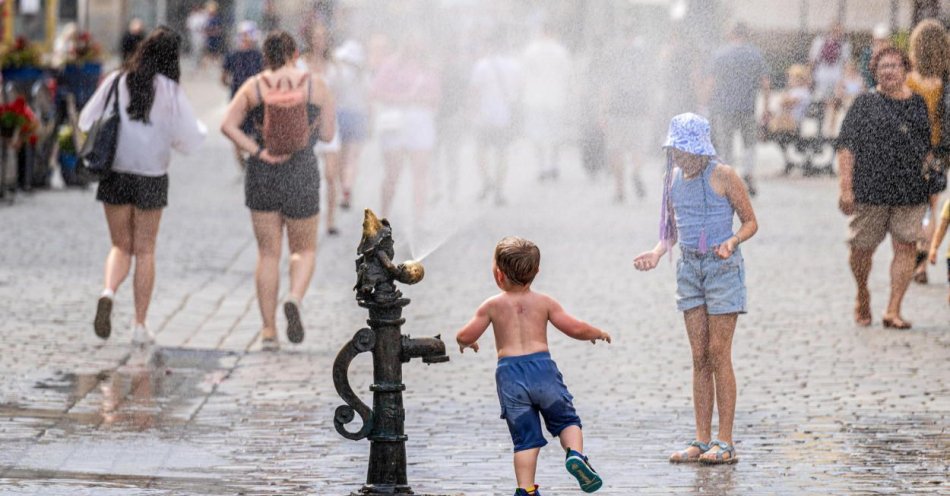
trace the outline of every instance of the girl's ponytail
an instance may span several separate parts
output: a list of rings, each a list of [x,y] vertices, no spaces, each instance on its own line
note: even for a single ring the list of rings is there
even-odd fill
[[[668,251],[677,241],[677,232],[671,194],[673,175],[673,157],[672,150],[668,148],[666,170],[664,177],[664,184],[661,208],[661,213],[659,229],[659,238],[664,247]]]

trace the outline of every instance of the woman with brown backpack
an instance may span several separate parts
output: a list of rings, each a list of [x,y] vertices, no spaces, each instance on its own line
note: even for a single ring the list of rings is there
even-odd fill
[[[304,335],[299,305],[308,287],[314,270],[318,228],[320,173],[313,147],[318,139],[329,141],[334,135],[333,102],[325,83],[293,65],[298,50],[293,39],[287,32],[275,31],[266,38],[263,47],[265,70],[245,83],[238,91],[228,108],[221,130],[240,149],[250,154],[245,181],[245,202],[249,209],[259,251],[256,273],[257,296],[263,321],[262,346],[265,350],[278,350],[276,323],[282,238],[285,225],[290,251],[290,292],[283,306],[287,322],[287,337],[291,343],[301,343]],[[255,125],[251,136],[243,132],[240,125],[248,117]]]

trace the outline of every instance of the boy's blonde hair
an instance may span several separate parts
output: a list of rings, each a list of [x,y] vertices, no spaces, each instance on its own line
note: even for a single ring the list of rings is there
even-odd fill
[[[495,262],[498,268],[512,283],[523,286],[528,285],[532,282],[539,270],[540,258],[540,250],[534,243],[520,237],[510,236],[502,239],[496,246],[494,256]]]

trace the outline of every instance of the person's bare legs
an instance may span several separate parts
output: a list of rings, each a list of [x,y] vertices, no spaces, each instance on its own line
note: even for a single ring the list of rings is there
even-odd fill
[[[340,152],[331,152],[322,153],[324,164],[324,175],[326,183],[327,202],[326,211],[326,220],[328,233],[336,233],[335,216],[340,190],[343,186],[341,167],[341,157]]]
[[[519,488],[530,489],[534,489],[537,464],[540,448],[534,448],[516,452],[514,453],[514,466],[517,483]]]
[[[705,305],[684,311],[684,319],[691,348],[693,369],[693,396],[696,440],[708,444],[711,440],[711,429],[713,406],[715,392],[712,366],[709,354],[710,335],[708,318]],[[686,449],[688,457],[692,458],[699,454],[700,449],[692,446]],[[678,452],[674,452],[670,459],[679,459]]]
[[[133,205],[112,205],[103,203],[104,210],[109,230],[112,246],[106,259],[104,270],[104,289],[115,292],[128,275],[131,267],[133,252]]]
[[[642,177],[642,171],[644,167],[644,153],[638,149],[634,149],[632,152],[632,177],[636,196],[641,199],[646,196],[646,191]]]
[[[708,316],[709,335],[708,356],[714,378],[716,403],[718,412],[719,424],[717,439],[733,446],[733,429],[736,401],[736,381],[732,364],[732,342],[736,325],[738,313]],[[720,449],[713,446],[706,454],[702,458],[715,459]],[[729,459],[729,455],[723,455],[725,460]]]
[[[263,323],[262,337],[276,337],[276,313],[279,285],[279,266],[282,242],[283,220],[278,212],[252,211],[251,212],[252,222],[259,253],[255,276],[258,301]]]
[[[343,203],[344,201],[348,206],[359,168],[359,163],[362,151],[362,143],[353,142],[343,144],[341,154],[343,160],[341,166],[342,171]]]
[[[618,203],[623,202],[625,196],[623,183],[624,179],[624,154],[622,150],[615,149],[611,149],[608,153],[610,164],[609,164],[614,177],[615,192],[614,201]]]
[[[400,176],[402,165],[402,151],[389,151],[383,152],[384,166],[385,170],[382,188],[382,204],[381,213],[383,217],[388,217],[390,213],[394,197],[396,187]]]
[[[135,270],[133,278],[133,294],[135,310],[135,323],[144,325],[154,286],[155,270],[155,245],[163,208],[143,210],[136,208],[133,211],[133,252],[135,260]]]
[[[412,170],[414,205],[414,210],[413,214],[414,222],[417,226],[424,225],[425,218],[428,187],[428,176],[432,154],[431,150],[415,150],[408,153]]]
[[[478,139],[476,143],[475,152],[475,158],[482,177],[482,188],[480,194],[480,199],[485,199],[496,185],[492,178],[490,170],[489,159],[490,147],[486,141],[482,139]]]
[[[871,269],[874,249],[859,248],[852,246],[850,251],[849,260],[850,265],[857,287],[857,292],[855,308],[855,320],[860,325],[866,326],[871,324],[870,295],[868,285],[869,276]]]
[[[296,301],[301,302],[309,286],[314,271],[319,221],[319,214],[303,219],[283,219],[287,227],[287,234],[290,253],[289,273],[290,277],[290,297]]]
[[[582,429],[578,426],[572,425],[563,429],[558,436],[562,448],[574,450],[583,454],[583,438]]]
[[[503,143],[494,147],[495,158],[497,166],[495,194],[495,201],[496,205],[503,205],[505,202],[503,191],[507,173],[508,145]]]
[[[916,252],[915,243],[907,243],[892,239],[894,255],[890,269],[891,289],[887,309],[884,314],[884,318],[893,320],[899,323],[907,323],[901,317],[900,313],[902,301],[911,281],[913,275]]]

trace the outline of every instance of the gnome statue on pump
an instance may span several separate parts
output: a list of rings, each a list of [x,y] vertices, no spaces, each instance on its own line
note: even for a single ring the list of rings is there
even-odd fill
[[[370,209],[365,209],[362,238],[358,247],[358,257],[356,261],[357,282],[354,288],[357,292],[357,299],[361,304],[373,301],[377,303],[388,303],[401,298],[402,294],[395,286],[394,279],[406,284],[415,284],[424,278],[424,269],[420,262],[409,261],[396,265],[392,260],[395,254],[391,228],[387,219],[380,220]]]

